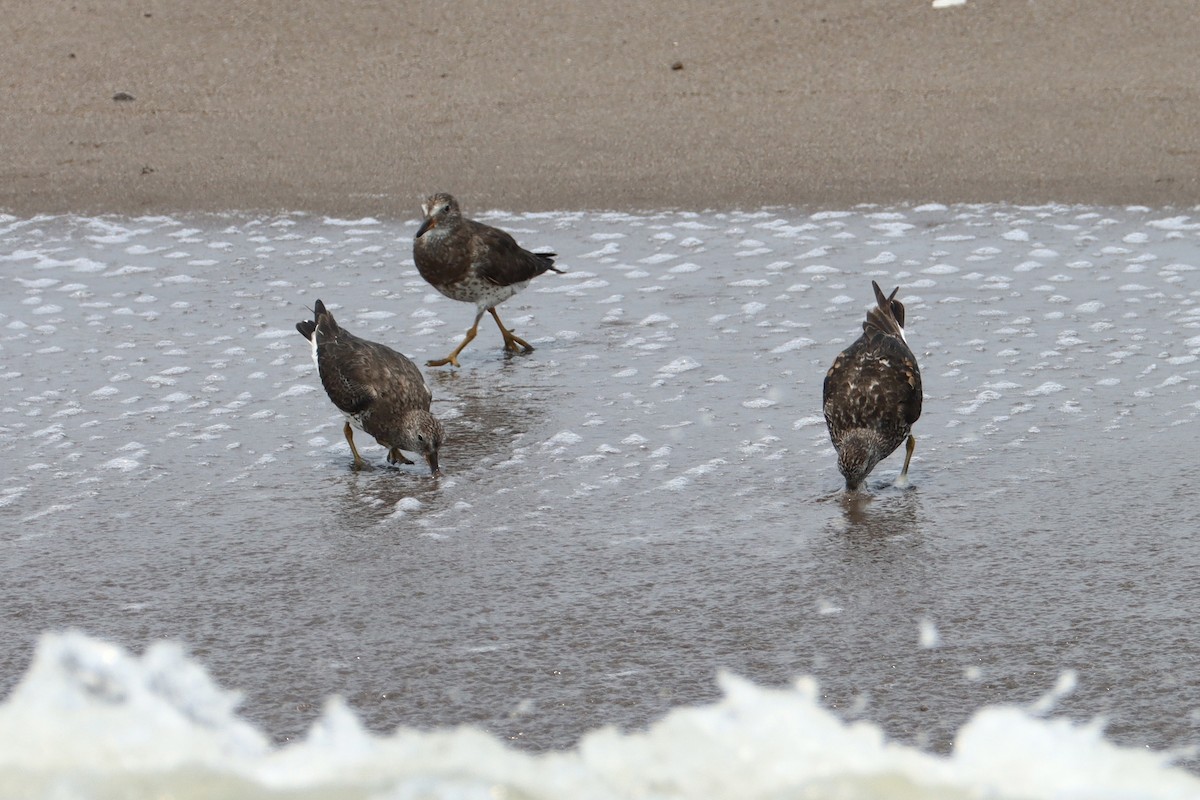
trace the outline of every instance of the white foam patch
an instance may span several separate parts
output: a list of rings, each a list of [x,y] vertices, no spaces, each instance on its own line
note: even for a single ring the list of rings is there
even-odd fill
[[[700,368],[702,364],[694,359],[686,356],[674,360],[658,369],[658,372],[673,375],[680,374]]]
[[[512,749],[494,737],[471,727],[424,732],[404,729],[388,735],[372,734],[341,699],[330,699],[304,739],[279,747],[235,714],[239,695],[223,690],[177,644],[156,641],[140,658],[108,643],[74,633],[43,636],[27,673],[0,708],[0,772],[12,797],[60,797],[63,785],[104,786],[107,796],[146,797],[224,795],[322,799],[349,796],[403,798],[561,797],[750,800],[785,797],[958,798],[987,797],[1044,800],[1063,798],[1166,800],[1200,796],[1200,779],[1169,766],[1162,754],[1107,743],[1100,725],[1041,718],[1014,706],[980,708],[961,728],[950,756],[936,756],[893,742],[869,721],[846,722],[820,705],[818,683],[804,677],[785,689],[768,689],[725,673],[718,677],[722,698],[707,705],[676,708],[641,732],[624,733],[612,726],[588,732],[574,749],[537,755]],[[1070,690],[1062,678],[1050,694],[1053,700]]]
[[[651,265],[655,265],[667,262],[678,258],[678,254],[666,253],[657,253],[638,260],[638,263]]]
[[[823,258],[827,256],[832,248],[829,246],[821,246],[806,251],[794,257],[798,260],[803,260],[815,258]]]
[[[809,348],[816,344],[815,340],[805,337],[796,337],[772,349],[771,352],[775,354],[787,353],[796,350]]]
[[[547,450],[551,449],[561,451],[567,447],[576,445],[583,441],[583,437],[571,431],[562,431],[552,436],[543,444],[542,449]]]
[[[1190,216],[1178,216],[1157,220],[1153,220],[1146,223],[1148,227],[1161,230],[1174,231],[1193,231],[1200,230],[1200,222],[1194,222]]]
[[[940,634],[935,624],[929,618],[922,618],[918,623],[918,646],[922,649],[934,649],[941,646],[941,639]]]
[[[1024,393],[1027,396],[1041,396],[1053,394],[1060,392],[1065,391],[1066,387],[1056,382],[1051,381],[1047,381],[1035,388]]]
[[[318,387],[308,384],[295,384],[284,391],[276,395],[277,399],[304,395],[318,390]]]
[[[916,226],[909,223],[897,222],[890,222],[871,225],[872,229],[879,231],[885,235],[896,237],[904,236]]]
[[[401,515],[418,511],[422,508],[422,502],[418,499],[414,497],[405,497],[397,501],[394,505],[395,513]]]

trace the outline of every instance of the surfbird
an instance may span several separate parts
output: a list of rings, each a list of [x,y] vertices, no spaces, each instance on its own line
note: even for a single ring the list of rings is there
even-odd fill
[[[458,365],[457,356],[476,337],[478,325],[485,311],[491,314],[500,330],[506,351],[529,353],[535,348],[503,325],[495,307],[527,287],[531,280],[547,271],[563,272],[553,266],[556,253],[534,253],[521,248],[510,234],[497,228],[463,217],[457,200],[446,192],[429,196],[422,206],[424,219],[415,236],[413,246],[414,259],[420,275],[442,294],[454,300],[475,304],[477,311],[474,323],[456,349],[445,358],[427,361],[428,366]]]
[[[413,464],[401,451],[418,452],[427,462],[433,475],[439,475],[439,451],[445,437],[443,425],[429,412],[432,396],[418,367],[404,355],[384,345],[357,337],[339,326],[320,299],[314,305],[314,319],[297,322],[297,330],[309,340],[322,383],[330,399],[345,416],[344,434],[352,452],[356,470],[366,465],[354,444],[352,426],[374,437],[378,443],[388,449],[387,462]]]
[[[907,454],[896,486],[907,486],[907,473],[916,443],[910,428],[920,417],[922,406],[922,383],[917,361],[904,339],[904,306],[896,297],[899,286],[886,298],[876,282],[872,281],[877,306],[868,311],[861,336],[837,356],[824,381],[823,408],[831,439],[838,453],[838,466],[845,479],[846,490],[856,490],[879,462],[891,454],[907,438]]]

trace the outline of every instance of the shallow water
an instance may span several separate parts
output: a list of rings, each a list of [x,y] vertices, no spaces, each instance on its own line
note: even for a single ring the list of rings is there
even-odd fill
[[[602,724],[639,731],[674,707],[717,702],[719,669],[775,688],[812,674],[821,703],[843,719],[871,721],[897,742],[945,754],[970,717],[985,705],[1036,702],[1065,674],[1075,680],[1053,711],[1074,721],[1101,719],[1110,742],[1177,754],[1193,770],[1200,723],[1200,627],[1194,607],[1200,556],[1196,453],[1200,343],[1200,218],[1155,209],[924,207],[823,212],[483,215],[533,249],[555,249],[567,274],[546,276],[501,308],[503,320],[539,348],[530,356],[506,357],[488,320],[456,370],[425,370],[449,433],[438,482],[421,467],[387,468],[382,448],[358,438],[375,470],[353,473],[339,415],[324,396],[296,322],[319,297],[347,328],[424,360],[450,351],[474,313],[422,283],[410,259],[415,224],[306,217],[0,218],[0,426],[2,539],[0,689],[8,693],[27,671],[39,633],[74,627],[139,652],[158,638],[181,642],[220,684],[244,693],[240,715],[278,743],[303,736],[335,693],[374,731],[473,724],[531,751],[566,748]],[[922,366],[926,399],[908,491],[891,488],[903,453],[877,467],[865,498],[846,500],[819,408],[823,370],[859,332],[873,280],[902,287],[909,341]]]

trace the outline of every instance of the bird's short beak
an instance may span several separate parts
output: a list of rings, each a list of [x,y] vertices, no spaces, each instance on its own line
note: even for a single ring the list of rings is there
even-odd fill
[[[435,227],[436,224],[432,216],[424,220],[417,232],[415,238],[419,238],[432,227]]]
[[[431,474],[436,477],[442,475],[438,461],[438,455],[435,451],[430,453],[426,454],[426,460],[431,470]]]

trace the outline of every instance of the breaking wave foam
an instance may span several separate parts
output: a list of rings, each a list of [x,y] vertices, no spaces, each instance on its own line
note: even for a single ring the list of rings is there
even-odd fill
[[[0,796],[30,798],[379,798],[383,800],[525,798],[773,798],[940,798],[1089,798],[1192,798],[1200,796],[1200,779],[1172,765],[1167,754],[1120,747],[1105,740],[1099,723],[1079,724],[1008,706],[983,707],[960,729],[951,755],[940,756],[889,741],[873,722],[845,722],[818,705],[815,681],[801,678],[792,689],[767,689],[728,674],[720,677],[724,698],[711,705],[675,709],[644,732],[623,733],[609,727],[590,732],[571,750],[537,755],[515,750],[485,732],[467,727],[429,732],[401,729],[387,736],[369,733],[342,700],[332,697],[303,742],[278,747],[236,713],[238,694],[220,688],[178,643],[156,642],[140,658],[110,643],[75,632],[43,635],[30,670],[0,708]]]

